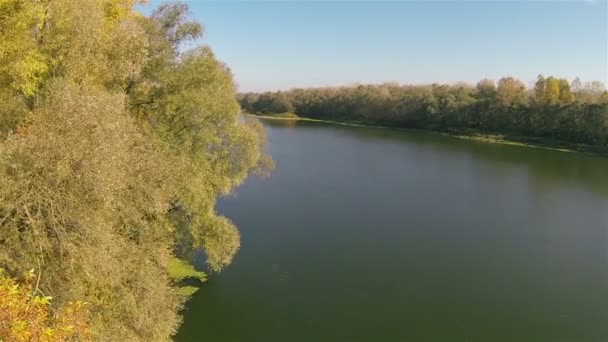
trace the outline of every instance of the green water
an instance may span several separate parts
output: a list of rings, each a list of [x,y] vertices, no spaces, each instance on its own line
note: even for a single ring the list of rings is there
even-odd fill
[[[219,202],[219,209],[242,229],[242,247],[233,264],[220,275],[214,275],[186,306],[184,323],[176,341],[286,341],[541,342],[608,342],[608,159],[580,154],[475,142],[425,133],[416,133],[302,122],[294,123],[265,121],[269,140],[269,151],[278,166],[269,179],[250,178],[234,195]]]

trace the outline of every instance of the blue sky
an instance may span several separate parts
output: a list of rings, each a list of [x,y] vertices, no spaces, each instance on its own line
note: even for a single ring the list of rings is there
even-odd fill
[[[389,82],[395,81],[403,84],[473,82],[483,78],[498,79],[503,76],[514,76],[529,84],[538,74],[551,75],[572,79],[578,76],[584,81],[597,80],[607,83],[608,75],[608,0],[501,1],[295,1],[189,0],[192,16],[205,25],[204,43],[211,46],[219,58],[230,66],[241,91],[256,91],[286,89],[297,87]],[[152,0],[147,7],[152,8],[162,1]]]

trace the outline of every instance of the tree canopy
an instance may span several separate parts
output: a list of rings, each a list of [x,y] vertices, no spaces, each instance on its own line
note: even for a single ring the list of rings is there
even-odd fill
[[[399,85],[394,83],[327,88],[294,89],[287,91],[238,94],[239,102],[244,110],[251,113],[268,114],[291,112],[301,116],[321,119],[351,121],[386,125],[396,127],[419,128],[442,131],[489,132],[537,138],[546,138],[574,144],[584,144],[608,147],[608,93],[601,82],[582,83],[579,78],[570,83],[566,80],[554,77],[544,77],[540,75],[533,89],[528,89],[523,82],[507,76],[496,82],[486,79],[473,86],[464,84],[444,85],[439,84],[425,85]],[[282,106],[275,106],[275,102],[281,102]]]
[[[204,28],[189,17],[187,6],[181,3],[161,5],[148,17],[133,9],[141,0],[0,0],[0,266],[6,276],[16,279],[33,268],[38,279],[37,290],[54,298],[50,303],[51,312],[61,312],[75,302],[85,302],[90,313],[90,336],[95,340],[122,341],[167,341],[179,325],[178,311],[184,302],[166,268],[175,256],[187,261],[195,250],[204,250],[210,270],[219,271],[230,263],[240,245],[237,227],[215,212],[215,199],[241,183],[252,170],[267,170],[272,163],[263,152],[264,135],[258,123],[240,117],[231,71],[206,46],[198,44]]]

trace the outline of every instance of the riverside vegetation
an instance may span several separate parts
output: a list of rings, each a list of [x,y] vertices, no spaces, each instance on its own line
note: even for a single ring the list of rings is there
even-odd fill
[[[263,152],[264,131],[258,122],[238,117],[239,107],[230,70],[216,58],[209,47],[198,44],[204,28],[189,18],[185,4],[160,5],[149,17],[136,12],[137,0],[0,0],[0,341],[169,341],[180,323],[179,309],[193,289],[186,280],[204,281],[207,276],[188,263],[198,249],[204,251],[209,269],[218,272],[230,263],[240,244],[239,232],[228,219],[216,214],[216,199],[244,181],[250,172],[267,172],[273,163]],[[465,132],[494,132],[604,147],[608,144],[608,96],[602,85],[540,77],[532,91],[513,78],[504,78],[497,83],[482,81],[475,87],[463,85],[400,86],[392,84],[239,95],[242,108],[255,114],[292,112],[306,117],[404,127]]]
[[[204,28],[189,18],[187,6],[181,3],[162,5],[147,17],[135,11],[140,0],[0,0],[0,269],[0,341],[156,341],[169,340],[180,323],[179,311],[185,299],[178,285],[184,277],[206,278],[187,264],[196,250],[203,249],[209,269],[217,272],[230,263],[239,246],[239,232],[231,222],[215,212],[215,199],[242,182],[251,171],[267,171],[273,163],[263,152],[264,132],[257,122],[240,118],[232,75],[207,46],[197,44]]]
[[[246,113],[288,116],[285,112],[306,118],[406,128],[422,129],[468,135],[483,135],[482,139],[488,140],[503,139],[539,144],[589,150],[608,151],[608,93],[601,82],[582,83],[580,79],[569,82],[564,79],[539,75],[534,87],[529,89],[520,81],[511,77],[502,78],[496,83],[490,80],[482,80],[474,86],[464,84],[446,85],[435,84],[421,86],[392,84],[370,85],[301,89],[273,92],[239,94],[239,102]]]

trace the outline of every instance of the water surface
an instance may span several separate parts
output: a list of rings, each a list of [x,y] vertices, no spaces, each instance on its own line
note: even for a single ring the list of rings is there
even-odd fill
[[[269,179],[251,178],[230,197],[219,202],[219,209],[240,227],[243,245],[233,264],[220,275],[214,275],[189,302],[177,341],[292,341],[535,342],[608,342],[608,159],[581,154],[475,142],[426,133],[339,126],[318,123],[266,121],[270,152],[278,167]]]

